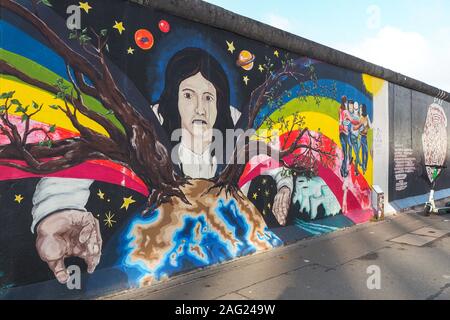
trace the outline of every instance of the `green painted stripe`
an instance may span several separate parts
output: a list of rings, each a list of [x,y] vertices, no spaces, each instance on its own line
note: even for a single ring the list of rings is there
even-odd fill
[[[295,98],[290,101],[277,110],[270,116],[273,121],[281,117],[285,118],[286,117],[294,114],[297,112],[316,112],[324,114],[329,116],[339,122],[339,112],[340,104],[336,101],[330,98],[320,97],[320,103],[318,106],[315,98],[311,96],[303,98]]]
[[[339,121],[339,113],[340,103],[332,99],[324,97],[319,97],[320,103],[318,106],[316,99],[312,96],[302,98],[295,98],[290,101],[275,111],[270,115],[270,119],[276,123],[281,119],[284,119],[297,113],[308,112],[314,112],[323,114],[328,116],[337,121]],[[369,153],[372,148],[373,134],[373,130],[369,130],[367,137],[368,139],[368,145]],[[264,124],[258,129],[268,129],[268,125]]]
[[[61,78],[60,76],[37,63],[24,57],[0,48],[0,59],[5,61],[20,71],[35,79],[37,79],[47,84],[54,85],[57,80]],[[120,130],[125,134],[125,130],[122,125],[113,114],[107,114],[108,112],[99,101],[92,97],[82,93],[82,96],[86,106],[90,109],[100,114],[104,115]],[[3,76],[4,78],[22,82],[21,80],[11,77]],[[64,84],[73,88],[72,84],[64,79]]]

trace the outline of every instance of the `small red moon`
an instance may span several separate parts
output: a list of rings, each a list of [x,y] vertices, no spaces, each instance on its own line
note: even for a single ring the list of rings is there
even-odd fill
[[[152,34],[149,30],[143,29],[141,29],[135,32],[135,41],[138,46],[142,49],[144,50],[148,50],[152,48],[154,44],[154,38]]]
[[[170,30],[170,26],[169,22],[168,22],[165,20],[161,20],[158,25],[161,32],[166,33],[168,33]]]

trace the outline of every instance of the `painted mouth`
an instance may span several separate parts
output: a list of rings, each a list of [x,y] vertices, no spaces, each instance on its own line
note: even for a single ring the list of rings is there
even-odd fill
[[[196,119],[192,121],[192,124],[195,125],[207,125],[207,122],[204,120],[203,120]]]

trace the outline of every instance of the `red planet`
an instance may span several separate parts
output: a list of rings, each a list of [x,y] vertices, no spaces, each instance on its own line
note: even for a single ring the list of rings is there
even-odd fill
[[[144,50],[148,50],[152,48],[154,44],[154,38],[152,34],[149,30],[143,29],[141,29],[135,32],[135,41],[138,46],[142,49]]]
[[[159,28],[161,32],[166,33],[168,33],[170,30],[170,26],[169,22],[168,22],[165,20],[161,20],[158,25]]]

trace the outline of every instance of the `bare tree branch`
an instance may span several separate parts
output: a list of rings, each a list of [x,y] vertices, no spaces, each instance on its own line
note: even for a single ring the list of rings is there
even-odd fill
[[[61,88],[49,85],[32,78],[10,66],[5,61],[0,61],[0,69],[3,73],[12,75],[30,84],[59,95],[64,102],[64,107],[57,107],[64,112],[81,135],[80,139],[64,145],[51,153],[60,158],[44,162],[38,161],[44,150],[35,146],[23,145],[17,146],[17,141],[23,141],[14,126],[9,125],[6,111],[2,119],[6,126],[1,132],[10,130],[12,139],[10,146],[0,146],[0,158],[5,159],[6,154],[14,154],[16,158],[25,160],[30,169],[11,162],[9,165],[24,170],[30,170],[36,173],[47,173],[63,169],[83,162],[89,159],[107,159],[125,164],[144,181],[151,192],[148,202],[148,210],[170,200],[174,195],[186,203],[190,203],[179,187],[187,182],[176,174],[167,150],[159,140],[152,122],[141,115],[128,101],[117,85],[109,69],[103,50],[107,44],[107,37],[102,37],[92,30],[97,39],[97,47],[93,46],[87,41],[80,41],[81,46],[92,58],[92,62],[75,51],[52,30],[33,12],[13,0],[0,0],[0,8],[8,10],[24,19],[40,32],[54,51],[66,61],[68,76],[76,93],[76,97],[66,92],[61,96]],[[126,131],[124,136],[109,120],[86,107],[83,101],[83,93],[98,99],[105,109],[113,114]],[[103,136],[84,126],[77,120],[77,111],[104,127],[111,138]],[[74,105],[74,112],[70,110],[68,103]],[[88,85],[84,79],[88,79],[93,85]],[[1,165],[8,165],[5,161]]]

